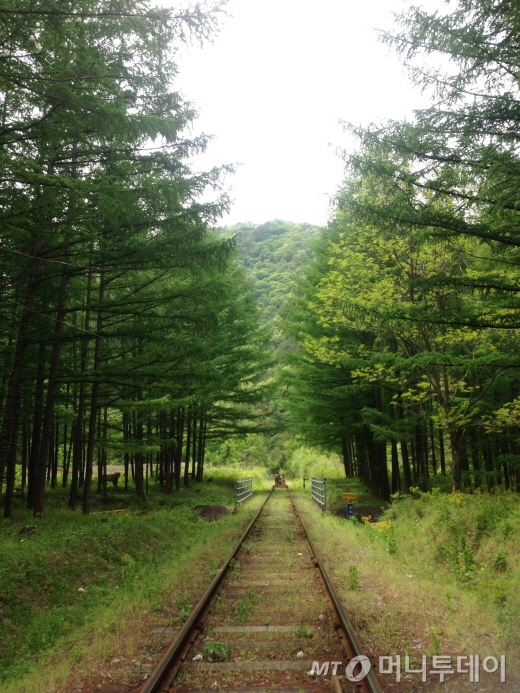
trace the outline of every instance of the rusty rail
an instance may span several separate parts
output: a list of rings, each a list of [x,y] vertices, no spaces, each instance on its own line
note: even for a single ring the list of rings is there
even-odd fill
[[[359,641],[334,587],[327,573],[323,563],[307,531],[291,495],[289,494],[296,516],[309,543],[314,559],[315,563],[320,571],[321,577],[334,609],[339,619],[342,628],[349,642],[351,651],[347,654],[354,657],[365,657]],[[365,685],[369,693],[382,693],[382,690],[378,682],[372,669],[363,681],[356,684],[358,688],[362,682]]]

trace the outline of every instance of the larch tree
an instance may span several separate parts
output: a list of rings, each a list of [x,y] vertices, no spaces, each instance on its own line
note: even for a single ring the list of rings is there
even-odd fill
[[[167,436],[178,466],[185,410],[204,400],[191,424],[201,452],[210,399],[217,400],[231,385],[222,381],[204,398],[192,386],[203,363],[220,357],[197,346],[197,334],[211,341],[233,299],[229,289],[221,296],[234,241],[216,236],[210,230],[228,205],[227,197],[218,193],[214,202],[200,202],[205,190],[219,188],[224,168],[194,174],[187,163],[192,154],[205,148],[208,138],[187,136],[196,113],[174,89],[176,44],[189,39],[206,40],[215,31],[224,2],[177,11],[134,0],[88,0],[72,3],[66,0],[30,0],[0,9],[2,32],[0,90],[2,97],[0,152],[3,173],[0,185],[0,251],[5,259],[2,280],[0,483],[6,482],[4,515],[11,516],[17,464],[22,458],[22,477],[28,476],[28,504],[40,515],[44,510],[46,482],[50,474],[54,480],[59,453],[71,482],[70,506],[75,508],[78,488],[83,485],[83,510],[89,512],[94,459],[103,460],[108,421],[120,406],[122,435],[131,454],[138,495],[143,496],[143,460],[149,459],[146,439],[154,433],[149,414],[151,399],[173,412]],[[247,349],[250,323],[243,323],[235,348]],[[58,435],[65,435],[63,454],[59,452]],[[240,390],[238,368],[233,387]],[[183,386],[174,391],[181,372]],[[225,352],[224,339],[215,340]]]

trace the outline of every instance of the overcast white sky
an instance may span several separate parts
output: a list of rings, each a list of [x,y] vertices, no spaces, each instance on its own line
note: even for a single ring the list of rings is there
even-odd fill
[[[411,0],[297,0],[232,0],[222,30],[212,45],[191,47],[179,55],[180,74],[178,84],[184,96],[201,112],[195,129],[215,136],[208,151],[196,164],[201,168],[227,163],[241,164],[236,174],[227,181],[234,204],[231,214],[223,220],[227,225],[246,220],[257,223],[277,218],[325,225],[330,213],[330,200],[343,178],[343,166],[333,147],[353,147],[338,124],[339,119],[362,124],[392,118],[411,117],[413,109],[427,104],[426,97],[412,87],[398,58],[378,41],[376,30],[392,27],[391,12],[401,12]],[[437,0],[427,0],[429,9]]]

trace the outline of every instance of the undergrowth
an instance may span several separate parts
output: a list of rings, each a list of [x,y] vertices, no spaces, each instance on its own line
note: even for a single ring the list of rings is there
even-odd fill
[[[60,489],[50,495],[44,519],[34,521],[30,513],[18,504],[13,521],[1,523],[0,537],[0,683],[15,679],[29,672],[43,653],[49,659],[54,648],[59,647],[87,624],[94,614],[127,595],[130,599],[137,589],[141,596],[152,599],[159,589],[161,565],[171,561],[182,562],[185,555],[194,544],[207,542],[219,529],[203,521],[193,509],[197,505],[215,503],[233,506],[233,476],[220,471],[213,473],[213,483],[192,484],[192,488],[166,497],[154,488],[147,501],[140,501],[137,507],[133,498],[123,512],[94,512],[89,516],[56,507],[63,493]],[[113,505],[124,505],[126,495],[122,489],[110,489],[109,495]],[[81,658],[83,648],[79,644],[69,652],[72,660]]]
[[[520,563],[518,548],[520,544],[520,499],[517,494],[505,492],[465,494],[461,493],[443,494],[435,490],[430,493],[415,492],[415,498],[398,496],[382,522],[375,524],[373,534],[378,535],[388,545],[392,537],[400,560],[415,563],[421,574],[441,576],[448,583],[452,582],[473,594],[478,607],[489,612],[490,619],[498,626],[497,638],[502,644],[520,646],[520,598],[517,587],[520,581]]]
[[[412,496],[395,496],[391,506],[377,521],[367,516],[363,523],[338,518],[322,512],[310,499],[308,488],[303,496],[297,493],[313,536],[337,578],[340,594],[347,608],[359,621],[369,651],[386,655],[409,650],[425,654],[461,654],[480,652],[484,655],[508,653],[511,671],[519,672],[517,653],[520,649],[520,556],[520,497],[506,492],[465,494],[440,492],[422,493],[415,489]]]

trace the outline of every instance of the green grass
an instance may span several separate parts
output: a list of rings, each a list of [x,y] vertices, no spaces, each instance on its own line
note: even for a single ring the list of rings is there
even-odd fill
[[[427,494],[420,494],[418,499],[402,498],[395,502],[387,515],[389,527],[395,539],[396,551],[402,556],[415,555],[421,559],[416,569],[422,573],[442,575],[446,581],[453,582],[475,595],[476,599],[489,614],[493,622],[498,625],[498,638],[506,645],[514,644],[520,647],[520,598],[517,587],[520,582],[520,499],[518,494],[504,492],[467,494],[457,493],[447,495],[434,491]]]
[[[235,607],[235,618],[238,623],[243,624],[247,622],[251,617],[253,611],[257,605],[261,598],[261,595],[254,590],[251,586],[246,597],[237,600]]]
[[[357,494],[356,505],[372,505],[381,507],[384,503],[372,495],[363,483],[357,478],[345,478],[344,465],[338,456],[325,454],[315,449],[301,446],[289,451],[287,461],[283,470],[291,488],[297,491],[303,491],[303,480],[305,476],[305,492],[310,495],[311,477],[327,480],[327,509],[333,513],[346,505],[347,501],[342,498],[342,494],[348,492]]]
[[[175,507],[180,504],[193,506],[204,503],[221,504],[233,504],[233,483],[235,479],[251,477],[253,481],[253,490],[258,491],[266,487],[266,473],[264,468],[239,469],[232,466],[222,466],[217,468],[205,467],[204,481],[197,482],[190,479],[190,488],[184,489],[182,479],[180,493],[174,492],[170,495],[166,495],[152,477],[148,481],[148,491],[145,500],[137,498],[133,484],[130,480],[128,492],[124,492],[124,479],[120,478],[118,487],[114,488],[109,483],[106,497],[96,493],[97,487],[97,478],[93,479],[93,491],[91,503],[91,513],[126,509],[147,512]],[[46,495],[46,516],[51,510],[68,509],[69,489],[60,486],[54,489],[48,489]],[[18,497],[14,501],[13,518],[15,524],[21,522],[33,525],[31,512],[26,510],[24,501]],[[81,513],[82,500],[78,498],[77,512]],[[212,477],[213,481],[208,483],[208,477]]]
[[[173,562],[181,564],[194,546],[217,540],[222,528],[243,524],[250,511],[241,506],[238,516],[230,516],[221,522],[209,524],[200,519],[192,507],[203,504],[223,504],[233,508],[233,481],[237,476],[235,469],[231,475],[224,470],[212,470],[213,483],[192,484],[192,488],[165,497],[157,488],[151,488],[148,500],[143,502],[119,489],[110,489],[108,503],[96,505],[98,509],[117,509],[125,506],[127,511],[119,513],[94,512],[88,516],[62,509],[64,493],[60,488],[50,493],[44,519],[35,521],[19,502],[16,507],[13,521],[3,521],[0,527],[0,682],[5,683],[26,675],[42,657],[46,658],[85,629],[96,614],[122,600],[134,598],[136,593],[160,610],[161,568]],[[69,658],[79,660],[83,654],[83,646],[79,642],[71,650]],[[187,607],[183,609],[181,595],[178,619],[186,615]],[[109,620],[105,627],[116,629],[115,620]],[[37,529],[28,533],[23,529],[34,525]],[[255,484],[258,489],[262,484],[258,477]]]
[[[230,646],[226,643],[214,641],[209,641],[204,644],[203,652],[208,661],[215,662],[226,661],[230,659],[231,655],[231,650]]]

